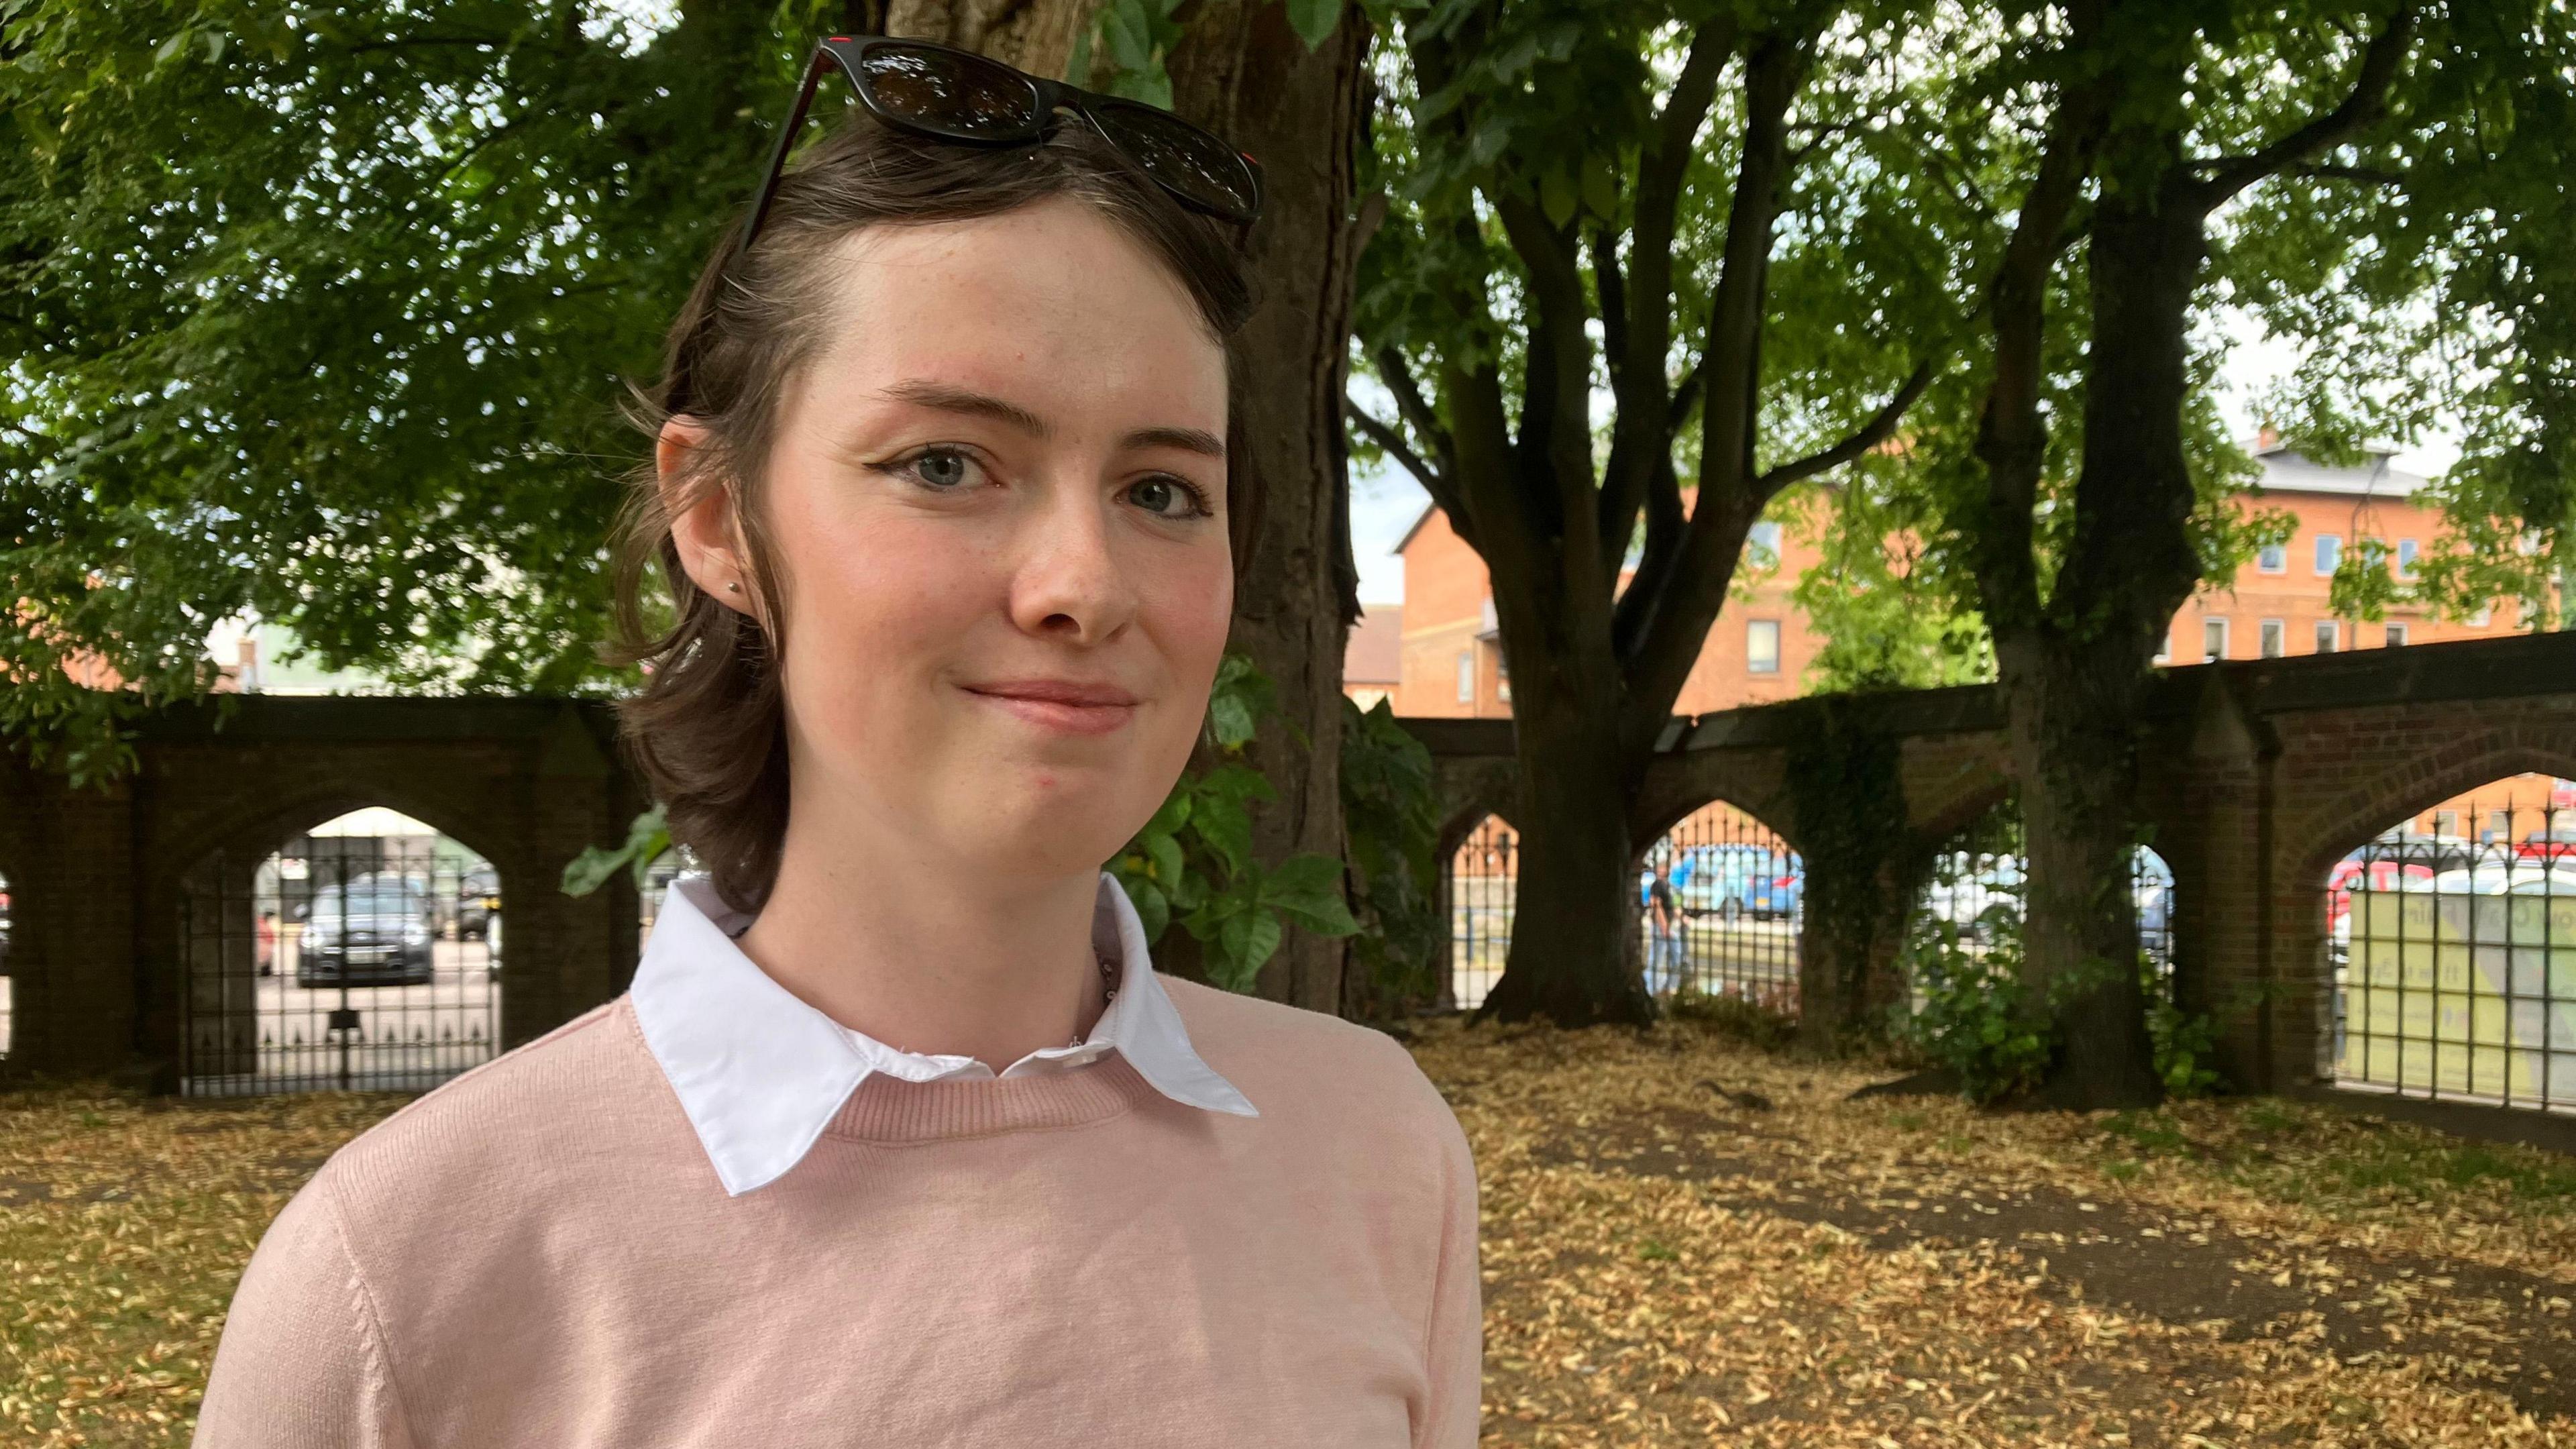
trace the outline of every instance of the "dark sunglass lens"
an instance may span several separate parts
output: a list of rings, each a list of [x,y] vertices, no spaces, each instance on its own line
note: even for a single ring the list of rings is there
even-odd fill
[[[1156,180],[1200,205],[1230,219],[1250,221],[1259,210],[1258,188],[1249,164],[1214,135],[1167,112],[1141,104],[1093,102],[1098,121],[1110,138],[1132,155]]]
[[[885,113],[938,132],[965,139],[1003,141],[1030,135],[1039,122],[1036,88],[1025,78],[998,63],[921,46],[892,44],[870,46],[859,60],[859,78],[868,100]]]

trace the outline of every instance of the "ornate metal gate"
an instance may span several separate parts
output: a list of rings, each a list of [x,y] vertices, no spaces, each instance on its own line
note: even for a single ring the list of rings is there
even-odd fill
[[[425,833],[316,833],[263,860],[245,862],[218,853],[194,874],[183,897],[181,928],[185,972],[182,1089],[187,1095],[214,1096],[305,1090],[425,1090],[496,1055],[502,1005],[501,909],[497,876],[489,864],[446,839]]]

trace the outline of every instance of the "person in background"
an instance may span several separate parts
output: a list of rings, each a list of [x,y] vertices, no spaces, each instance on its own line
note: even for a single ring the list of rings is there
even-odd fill
[[[1684,958],[1682,931],[1683,914],[1664,868],[1658,866],[1652,873],[1647,902],[1650,936],[1647,978],[1649,990],[1659,995],[1669,992],[1678,985]]]

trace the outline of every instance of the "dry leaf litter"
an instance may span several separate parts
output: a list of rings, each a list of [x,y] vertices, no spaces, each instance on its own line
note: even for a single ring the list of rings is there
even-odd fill
[[[1988,1114],[1949,1099],[1850,1097],[1888,1071],[1775,1056],[1680,1021],[1638,1031],[1475,1027],[1442,1019],[1411,1032],[1414,1054],[1455,1107],[1480,1164],[1486,1309],[1485,1443],[1503,1445],[2525,1445],[2576,1444],[2576,1163],[2529,1149],[2478,1147],[2318,1106],[2259,1101],[2183,1103],[2153,1114]],[[49,1088],[0,1095],[0,1253],[10,1286],[0,1347],[0,1443],[32,1446],[184,1446],[232,1287],[265,1225],[332,1149],[408,1099],[346,1093],[188,1104]]]

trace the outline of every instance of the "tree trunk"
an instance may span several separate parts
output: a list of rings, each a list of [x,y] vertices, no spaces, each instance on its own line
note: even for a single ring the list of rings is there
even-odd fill
[[[1347,475],[1342,411],[1358,236],[1351,229],[1357,147],[1365,138],[1361,91],[1369,25],[1354,7],[1319,50],[1310,52],[1289,27],[1281,4],[1221,0],[1198,7],[1171,61],[1176,109],[1259,159],[1264,171],[1264,214],[1249,239],[1249,263],[1259,307],[1239,341],[1242,466],[1256,476],[1262,498],[1258,532],[1237,581],[1232,640],[1275,682],[1282,719],[1264,722],[1250,761],[1278,790],[1278,799],[1255,810],[1253,842],[1257,858],[1273,862],[1298,853],[1345,854],[1339,766],[1344,643],[1358,613],[1356,569],[1347,530]],[[1314,1010],[1338,1012],[1347,945],[1292,927],[1257,979],[1258,995]]]
[[[2053,1013],[2061,1050],[2041,1095],[2050,1105],[2077,1110],[2152,1106],[2163,1098],[2146,1027],[2138,966],[2140,946],[2131,887],[2132,805],[2138,783],[2134,722],[2146,675],[2118,649],[2070,647],[2050,630],[2017,630],[1996,640],[2024,826],[2027,864],[2023,980],[2036,1010]]]
[[[1262,0],[1209,0],[1195,7],[1169,64],[1176,111],[1257,158],[1263,169],[1265,208],[1248,241],[1248,269],[1259,308],[1238,341],[1239,466],[1256,478],[1262,496],[1256,540],[1237,578],[1232,639],[1275,683],[1282,718],[1264,722],[1249,761],[1278,791],[1252,815],[1254,855],[1267,863],[1310,851],[1340,858],[1345,848],[1339,780],[1343,640],[1357,615],[1357,574],[1347,533],[1347,480],[1341,410],[1356,256],[1351,217],[1368,25],[1353,9],[1321,48],[1311,53],[1287,25],[1284,7]],[[1092,0],[1039,0],[1014,7],[961,0],[893,0],[887,32],[974,47],[1036,74],[1063,75],[1074,40],[1095,12]],[[1292,927],[1256,982],[1259,995],[1328,1013],[1340,1008],[1345,946]]]
[[[1512,1023],[1542,1017],[1565,1027],[1615,1022],[1643,1025],[1654,1018],[1655,1007],[1644,986],[1635,952],[1638,884],[1626,810],[1637,784],[1623,765],[1614,717],[1535,669],[1514,675],[1514,730],[1519,788],[1517,818],[1524,823],[1507,968],[1476,1014]]]

